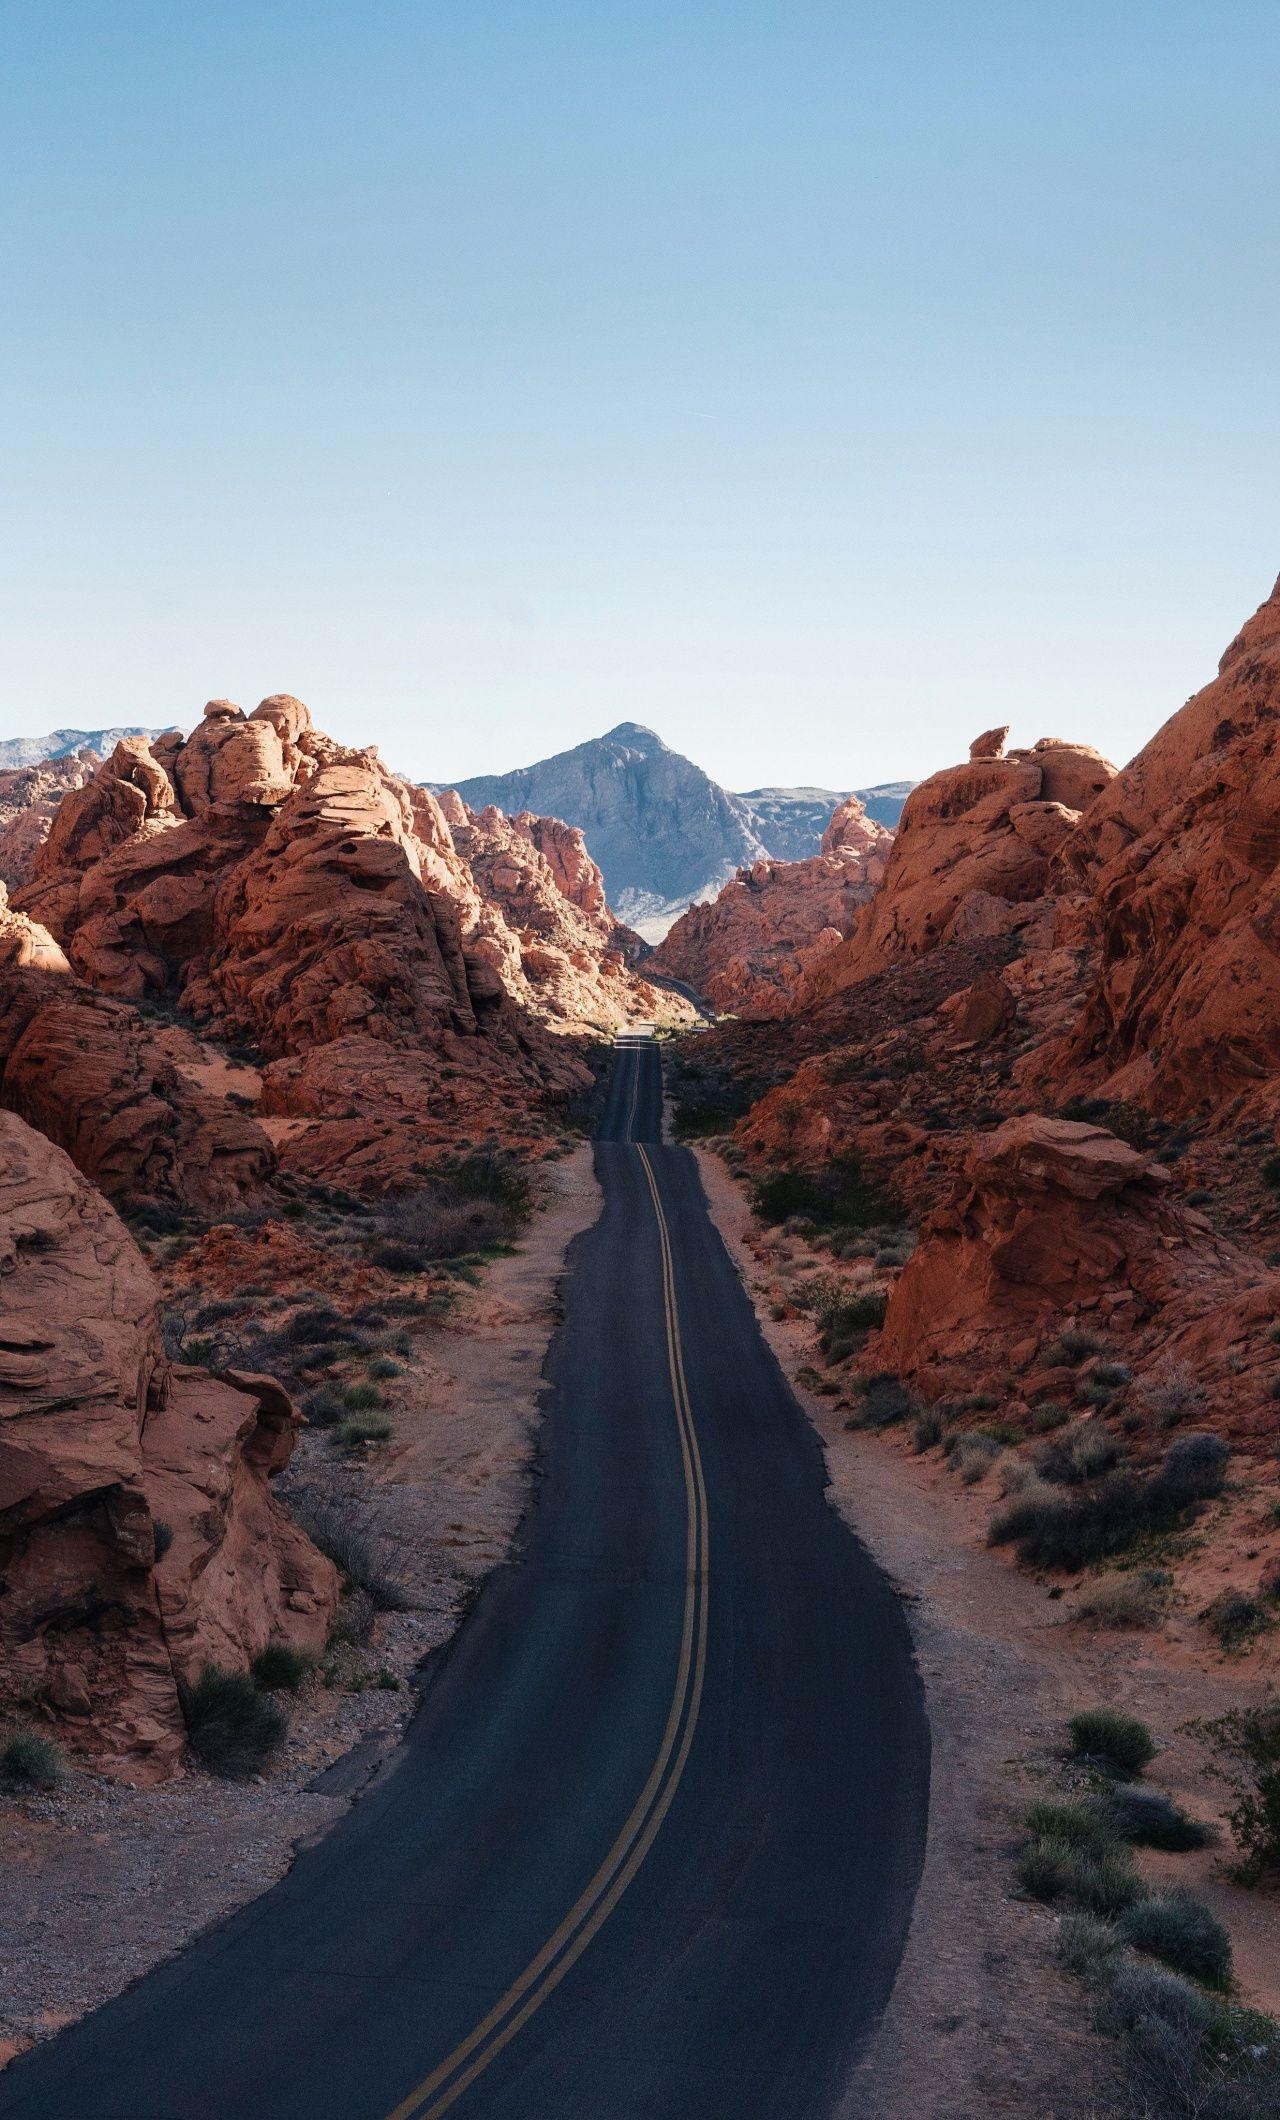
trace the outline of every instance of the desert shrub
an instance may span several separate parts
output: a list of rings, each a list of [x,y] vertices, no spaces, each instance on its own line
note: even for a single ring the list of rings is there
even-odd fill
[[[187,1339],[183,1344],[180,1356],[181,1362],[197,1367],[210,1367],[216,1362],[218,1351],[218,1341],[212,1336],[204,1335]]]
[[[942,1417],[936,1407],[926,1407],[916,1417],[913,1429],[913,1446],[916,1454],[922,1454],[939,1443],[942,1437],[943,1429]]]
[[[373,1264],[390,1272],[413,1273],[421,1270],[425,1262],[425,1255],[417,1249],[407,1244],[391,1241],[376,1242],[370,1249],[369,1256]]]
[[[1130,1961],[1117,1966],[1107,1986],[1097,2017],[1098,2028],[1113,2035],[1132,2032],[1145,2023],[1154,2020],[1205,2033],[1213,2018],[1213,2006],[1195,1985],[1164,1967]]]
[[[893,1220],[892,1205],[864,1177],[856,1158],[833,1160],[820,1171],[782,1170],[757,1181],[753,1189],[753,1208],[760,1219],[775,1225],[795,1216],[805,1216],[821,1228],[834,1229],[867,1228]]]
[[[1124,1388],[1132,1379],[1132,1369],[1123,1362],[1107,1359],[1096,1363],[1091,1374],[1094,1381],[1111,1389]]]
[[[896,1374],[886,1372],[859,1379],[857,1386],[861,1401],[860,1409],[850,1420],[849,1426],[879,1429],[892,1425],[916,1411],[916,1402]]]
[[[403,1367],[400,1362],[389,1356],[379,1355],[369,1362],[369,1374],[372,1379],[389,1380],[403,1374]]]
[[[860,1349],[868,1331],[878,1328],[883,1322],[888,1297],[883,1290],[867,1290],[834,1306],[829,1313],[820,1337],[820,1343],[825,1359],[830,1363],[840,1362]]]
[[[249,1673],[226,1672],[214,1665],[206,1665],[196,1685],[184,1690],[183,1699],[190,1749],[212,1773],[227,1778],[246,1778],[263,1770],[286,1736],[287,1722],[281,1709],[263,1694]]]
[[[1062,1331],[1047,1355],[1051,1363],[1056,1355],[1064,1364],[1076,1364],[1097,1353],[1101,1343],[1096,1335],[1087,1329],[1071,1327]]]
[[[1020,1560],[1034,1565],[1075,1570],[1125,1551],[1145,1534],[1170,1530],[1186,1520],[1223,1485],[1228,1448],[1214,1435],[1189,1435],[1171,1444],[1158,1471],[1142,1481],[1126,1470],[1117,1470],[1075,1495],[1026,1495],[1017,1497],[994,1518],[988,1535],[993,1544],[1015,1544]]]
[[[1207,1403],[1205,1393],[1192,1372],[1185,1364],[1167,1362],[1143,1379],[1139,1387],[1140,1395],[1156,1427],[1167,1429],[1204,1418]]]
[[[1273,1188],[1280,1187],[1280,1155],[1274,1154],[1264,1160],[1260,1167],[1260,1174],[1264,1182]]]
[[[1026,1821],[1027,1829],[1032,1839],[1051,1840],[1073,1849],[1090,1851],[1098,1855],[1114,1853],[1121,1838],[1102,1808],[1084,1799],[1046,1800],[1035,1802],[1028,1810]]]
[[[1101,1918],[1114,1919],[1142,1899],[1144,1888],[1127,1853],[1123,1851],[1097,1856],[1081,1850],[1073,1859],[1067,1878],[1067,1892],[1077,1905]]]
[[[1101,1849],[1074,1846],[1056,1837],[1040,1837],[1031,1839],[1021,1853],[1017,1867],[1018,1881],[1029,1895],[1049,1904],[1064,1898],[1097,1917],[1110,1920],[1141,1897],[1143,1888],[1126,1851],[1119,1844]]]
[[[252,1663],[252,1675],[255,1682],[264,1691],[297,1690],[312,1667],[312,1659],[284,1643],[274,1643],[267,1646]]]
[[[1097,1916],[1081,1910],[1069,1909],[1060,1916],[1055,1943],[1057,1956],[1064,1970],[1092,1987],[1104,1981],[1113,1964],[1119,1947],[1115,1931],[1111,1924]]]
[[[1032,1409],[1030,1423],[1032,1433],[1036,1435],[1048,1434],[1064,1426],[1069,1418],[1067,1411],[1058,1402],[1046,1400],[1039,1403]]]
[[[1223,1489],[1230,1452],[1227,1443],[1215,1433],[1202,1431],[1179,1436],[1169,1446],[1151,1485],[1152,1506],[1172,1515],[1219,1494]]]
[[[1072,1609],[1072,1618],[1099,1630],[1145,1629],[1155,1626],[1161,1617],[1162,1607],[1160,1595],[1145,1572],[1122,1575],[1109,1575],[1082,1590]]]
[[[1065,1895],[1074,1852],[1066,1843],[1046,1838],[1036,1838],[1029,1841],[1022,1851],[1016,1866],[1016,1876],[1021,1886],[1031,1897],[1049,1904]]]
[[[345,1387],[341,1394],[343,1406],[350,1412],[364,1412],[382,1407],[385,1403],[384,1396],[375,1384],[369,1383],[357,1383]]]
[[[983,1479],[1000,1454],[1001,1446],[992,1436],[980,1431],[959,1437],[951,1456],[951,1463],[965,1485],[973,1485]]]
[[[1259,1598],[1246,1592],[1228,1589],[1213,1599],[1200,1616],[1225,1650],[1238,1647],[1267,1625],[1269,1616],[1265,1605]]]
[[[1203,1903],[1181,1892],[1151,1893],[1122,1912],[1119,1922],[1120,1936],[1134,1948],[1159,1959],[1173,1969],[1208,1986],[1225,1988],[1231,1979],[1232,1951],[1228,1932]]]
[[[1041,1446],[1035,1456],[1036,1467],[1045,1480],[1062,1484],[1079,1485],[1101,1476],[1115,1465],[1120,1455],[1120,1445],[1100,1420],[1087,1419]]]
[[[333,1442],[336,1448],[353,1452],[372,1444],[381,1444],[389,1441],[393,1433],[393,1425],[389,1417],[382,1413],[366,1411],[350,1414],[339,1422],[333,1431]]]
[[[309,1392],[302,1401],[303,1412],[311,1423],[318,1427],[331,1427],[342,1418],[344,1410],[344,1398],[342,1393],[333,1386],[323,1385]]]
[[[1203,1846],[1209,1838],[1207,1828],[1189,1817],[1163,1792],[1137,1785],[1128,1784],[1114,1788],[1100,1804],[1100,1813],[1114,1832],[1130,1844],[1153,1847],[1172,1852],[1183,1852]]]
[[[375,1246],[375,1260],[394,1269],[412,1271],[436,1259],[447,1259],[510,1245],[533,1209],[529,1179],[502,1158],[476,1155],[441,1170],[430,1183],[386,1201],[378,1218],[382,1242]]]
[[[1138,1718],[1110,1707],[1099,1707],[1078,1712],[1070,1719],[1068,1727],[1072,1748],[1077,1754],[1100,1759],[1120,1775],[1128,1777],[1139,1774],[1154,1757],[1157,1748],[1149,1730]]]
[[[340,1337],[347,1322],[333,1306],[327,1304],[307,1305],[296,1312],[287,1322],[284,1328],[287,1337],[300,1344],[332,1341]]]
[[[330,1639],[332,1643],[361,1646],[367,1643],[372,1633],[376,1611],[374,1601],[367,1591],[361,1588],[352,1588],[341,1599],[331,1628]]]
[[[1198,1732],[1217,1754],[1216,1775],[1227,1783],[1236,1801],[1226,1816],[1241,1856],[1240,1873],[1245,1882],[1280,1873],[1280,1696],[1259,1705],[1232,1711],[1228,1715],[1195,1725]]]
[[[331,1558],[348,1581],[369,1593],[376,1607],[382,1610],[410,1610],[414,1602],[407,1585],[403,1555],[374,1506],[357,1504],[340,1497],[324,1497],[312,1492],[293,1498],[292,1513],[316,1545]]]
[[[1125,1101],[1091,1097],[1076,1097],[1062,1107],[1062,1116],[1070,1120],[1083,1121],[1104,1127],[1130,1146],[1148,1150],[1167,1130],[1164,1123],[1155,1119],[1140,1106]]]
[[[0,1750],[0,1783],[11,1789],[38,1792],[51,1792],[66,1779],[66,1766],[61,1751],[52,1740],[33,1730],[21,1730],[12,1735]]]

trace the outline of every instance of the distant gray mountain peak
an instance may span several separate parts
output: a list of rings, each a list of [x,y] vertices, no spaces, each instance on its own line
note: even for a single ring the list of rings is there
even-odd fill
[[[743,795],[726,789],[644,724],[624,720],[600,736],[513,772],[475,777],[451,784],[473,810],[495,804],[510,815],[525,809],[558,817],[582,829],[589,851],[600,865],[613,909],[653,942],[690,903],[714,895],[737,869],[764,857],[792,860],[816,854],[827,822],[848,791],[816,788],[765,788]],[[857,791],[877,821],[895,825],[910,782]]]

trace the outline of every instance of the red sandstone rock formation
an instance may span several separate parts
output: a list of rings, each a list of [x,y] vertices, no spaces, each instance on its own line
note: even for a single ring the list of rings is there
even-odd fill
[[[635,983],[620,953],[626,937],[607,913],[598,874],[576,834],[550,819],[488,822],[476,855],[496,870],[504,848],[510,916],[498,891],[487,892],[458,848],[442,804],[388,774],[373,751],[343,751],[314,729],[300,701],[267,699],[248,718],[226,701],[211,702],[191,739],[124,740],[94,778],[65,801],[19,905],[56,935],[75,969],[100,990],[131,999],[167,991],[216,1027],[252,1038],[269,1055],[303,1051],[334,1038],[367,1034],[391,1042],[438,1042],[441,1036],[481,1039],[508,1071],[538,1038],[521,1013],[557,1024],[614,1023],[654,1012],[660,997]],[[479,827],[454,799],[460,829],[474,837]]]
[[[274,1639],[314,1652],[323,1646],[337,1599],[337,1574],[274,1501],[267,1482],[291,1454],[296,1417],[282,1391],[267,1379],[221,1379],[167,1363],[159,1336],[157,1284],[116,1215],[60,1152],[11,1113],[0,1113],[0,1272],[5,1322],[0,1360],[0,1706],[38,1707],[64,1740],[109,1770],[137,1780],[161,1779],[180,1764],[184,1734],[178,1689],[210,1661],[242,1666]],[[156,1560],[156,1523],[163,1521],[173,1535],[167,1552]]]
[[[68,792],[82,787],[91,777],[101,762],[92,750],[85,750],[20,769],[0,771],[0,882],[13,891],[28,883],[59,806]]]
[[[493,805],[476,815],[455,796],[450,799],[449,820],[454,839],[484,901],[498,908],[517,947],[516,958],[504,966],[506,986],[536,1009],[568,1025],[614,1029],[635,1018],[692,1014],[631,972],[631,963],[645,949],[641,939],[615,920],[606,903],[602,876],[577,828],[526,811],[511,819]]]
[[[1065,1381],[1045,1372],[1045,1343],[1070,1319],[1105,1329],[1135,1369],[1195,1355],[1196,1375],[1228,1397],[1233,1432],[1261,1433],[1275,1424],[1269,1389],[1275,1365],[1269,1332],[1280,1296],[1280,1278],[1214,1234],[1207,1219],[1172,1200],[1167,1170],[1099,1127],[1028,1115],[971,1141],[953,1199],[925,1220],[918,1248],[894,1288],[873,1361],[912,1380],[930,1397],[983,1387],[1005,1394],[1011,1379],[1031,1396]]]
[[[763,859],[740,871],[712,903],[690,906],[648,961],[656,969],[687,983],[721,1011],[760,1017],[783,1015],[800,984],[848,934],[858,913],[884,878],[894,834],[868,818],[858,798],[849,797],[835,812],[825,832],[820,855],[791,864]]]
[[[261,1184],[275,1165],[270,1141],[253,1119],[185,1074],[161,1039],[131,1007],[97,994],[63,971],[0,969],[0,1102],[65,1149],[80,1170],[114,1200],[130,1206],[159,1200],[216,1210],[234,1204]]]
[[[949,942],[971,943],[1002,936],[1046,946],[1053,938],[1055,918],[1053,859],[1073,831],[1080,813],[1114,778],[1114,769],[1093,750],[1046,737],[1029,750],[1002,755],[1003,732],[993,731],[977,740],[971,762],[936,774],[912,790],[902,814],[882,886],[857,920],[847,941],[824,955],[799,986],[797,1004],[813,1003],[869,978],[896,958],[921,955]]]
[[[1225,652],[1218,676],[1174,716],[1093,804],[1062,861],[1070,881],[1091,891],[1090,929],[1097,946],[1097,972],[1078,1026],[1046,1057],[1044,1073],[1173,1116],[1215,1116],[1237,1095],[1268,1119],[1280,1110],[1280,594],[1280,584]]]

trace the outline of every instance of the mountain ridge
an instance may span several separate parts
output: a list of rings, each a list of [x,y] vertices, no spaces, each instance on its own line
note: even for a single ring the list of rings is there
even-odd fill
[[[714,895],[739,869],[763,858],[794,860],[818,853],[824,829],[847,793],[856,792],[878,823],[895,824],[910,783],[896,781],[865,790],[760,788],[748,794],[728,790],[643,723],[622,720],[600,736],[511,771],[430,785],[435,793],[450,788],[474,811],[494,805],[513,816],[526,809],[559,817],[580,829],[604,874],[609,899],[620,917],[654,943],[687,907]]]

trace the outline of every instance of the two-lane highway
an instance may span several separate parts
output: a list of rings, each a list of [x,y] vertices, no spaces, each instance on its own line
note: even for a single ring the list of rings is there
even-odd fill
[[[605,1208],[570,1251],[565,1318],[550,1350],[538,1493],[510,1560],[495,1572],[433,1677],[405,1745],[366,1797],[278,1886],[137,1987],[0,2075],[0,2117],[19,2120],[440,2120],[794,2120],[825,2115],[889,1995],[923,1852],[928,1780],[928,1733],[904,1619],[887,1583],[825,1502],[820,1451],[760,1334],[743,1288],[710,1221],[693,1157],[661,1144],[661,1066],[652,1041],[621,1046],[595,1160]]]

